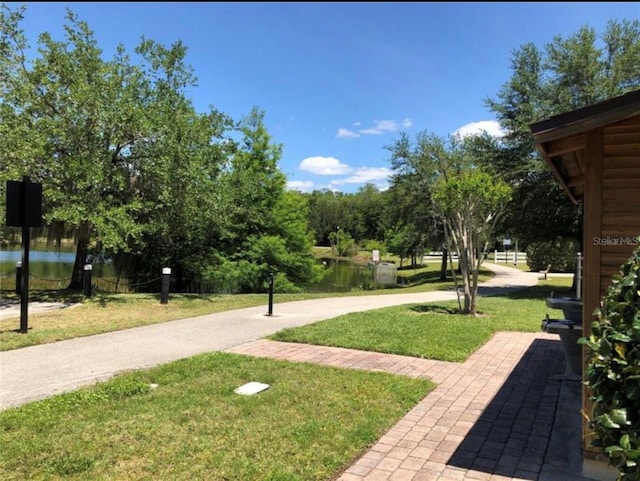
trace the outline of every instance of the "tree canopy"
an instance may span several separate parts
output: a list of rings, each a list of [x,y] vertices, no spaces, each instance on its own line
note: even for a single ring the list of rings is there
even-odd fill
[[[481,138],[476,141],[477,157],[486,159],[485,166],[502,177],[514,187],[513,201],[501,229],[528,243],[537,240],[553,240],[559,237],[572,237],[582,244],[582,217],[580,207],[571,203],[534,147],[529,125],[534,122],[620,95],[640,87],[640,20],[609,20],[604,31],[599,33],[593,28],[585,25],[573,34],[564,37],[557,35],[540,48],[529,42],[513,50],[511,60],[511,78],[503,84],[495,96],[485,99],[486,104],[496,115],[505,133],[502,139]]]
[[[0,157],[0,180],[20,179],[26,175],[43,186],[45,222],[49,236],[74,236],[76,244],[76,259],[70,287],[81,287],[83,267],[92,253],[107,253],[135,282],[157,278],[163,266],[173,267],[176,290],[201,290],[205,283],[215,279],[215,289],[222,291],[261,290],[268,270],[278,271],[280,289],[291,289],[313,279],[315,273],[309,252],[310,234],[300,221],[307,209],[303,198],[285,192],[285,176],[277,168],[282,148],[273,142],[263,123],[265,113],[256,108],[239,122],[213,108],[203,113],[197,112],[186,92],[197,84],[193,70],[186,62],[187,48],[180,40],[167,47],[144,37],[131,55],[121,44],[111,59],[106,59],[89,26],[68,9],[64,25],[65,39],[56,41],[47,31],[39,35],[37,54],[27,58],[28,44],[20,25],[27,7],[12,10],[3,4],[0,13]],[[216,268],[247,261],[253,264],[229,285],[217,281]]]

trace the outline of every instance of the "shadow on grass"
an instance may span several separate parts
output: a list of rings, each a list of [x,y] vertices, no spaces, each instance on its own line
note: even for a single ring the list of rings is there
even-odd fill
[[[48,302],[73,303],[83,302],[86,299],[82,290],[59,289],[54,290],[34,290],[29,292],[29,302]],[[11,301],[20,302],[20,296],[13,291],[14,290],[8,291],[4,290],[0,293],[2,298]]]
[[[97,301],[101,307],[106,307],[110,304],[122,304],[144,300],[148,300],[161,303],[161,293],[122,293],[118,294],[100,293],[92,297],[93,302]],[[179,302],[187,305],[198,302],[199,303],[207,302],[212,303],[219,302],[224,296],[220,294],[179,293],[170,293],[168,302]]]
[[[448,283],[454,284],[450,271],[447,272],[446,279],[441,279],[439,270],[436,271],[429,271],[417,273],[414,275],[408,275],[398,276],[398,283],[395,287],[399,288],[419,286],[427,284]]]
[[[522,299],[528,299],[532,300],[543,299],[550,297],[552,292],[554,293],[554,297],[570,295],[571,291],[570,287],[554,285],[537,285],[525,289],[509,292],[500,297],[517,300]]]
[[[83,290],[56,289],[49,290],[33,290],[29,292],[29,302],[56,302],[68,304],[72,304],[86,302],[92,302],[104,307],[110,304],[122,304],[146,298],[155,301],[160,302],[161,298],[160,293],[115,293],[95,291],[90,298],[85,297]],[[170,300],[179,301],[184,303],[203,302],[217,302],[224,296],[219,294],[177,293],[170,293]],[[15,304],[20,302],[20,296],[13,290],[1,290],[0,295],[3,304]]]
[[[439,305],[431,304],[423,304],[419,305],[411,306],[410,310],[420,313],[447,314],[445,315],[462,315],[457,308],[447,307]]]
[[[440,271],[425,271],[427,272],[418,273],[414,275],[408,276],[403,276],[402,279],[411,284],[418,284],[436,282],[444,282],[440,277]],[[446,280],[452,280],[449,274]]]

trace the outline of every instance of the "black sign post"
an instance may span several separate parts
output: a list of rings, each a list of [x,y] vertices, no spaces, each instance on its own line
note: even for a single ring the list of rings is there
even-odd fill
[[[29,262],[30,227],[40,227],[42,223],[42,184],[31,183],[28,176],[24,176],[22,181],[7,181],[6,200],[6,226],[22,227],[22,242],[23,252],[22,256],[21,299],[20,333],[28,333]]]

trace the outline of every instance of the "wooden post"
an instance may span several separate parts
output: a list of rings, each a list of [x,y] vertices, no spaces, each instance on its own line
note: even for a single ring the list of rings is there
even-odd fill
[[[583,243],[584,249],[583,274],[584,280],[583,303],[583,336],[591,336],[591,327],[594,310],[599,307],[601,286],[601,247],[593,240],[602,236],[602,184],[603,128],[598,128],[588,133],[585,156],[585,164],[586,168],[584,194],[584,207],[583,212],[584,220]],[[589,431],[587,420],[583,420],[583,446],[585,453],[598,453],[590,444],[591,437],[587,438]],[[590,393],[587,388],[583,385],[582,400],[582,405],[588,415],[591,415],[592,404],[589,400]],[[587,348],[583,346],[583,381],[586,381]]]

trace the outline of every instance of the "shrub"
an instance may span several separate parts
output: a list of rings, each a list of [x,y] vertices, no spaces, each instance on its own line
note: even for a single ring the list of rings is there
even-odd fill
[[[546,269],[548,265],[551,265],[552,270],[558,272],[575,272],[576,258],[579,248],[578,242],[572,239],[563,238],[552,241],[541,241],[532,243],[528,246],[526,251],[527,257],[527,264],[532,271],[537,271]]]
[[[585,384],[591,389],[590,399],[593,403],[592,416],[585,415],[595,436],[592,445],[603,449],[610,461],[619,471],[618,480],[640,480],[640,469],[638,465],[640,458],[640,276],[640,248],[638,248],[615,276],[606,292],[600,308],[595,311],[595,319],[592,325],[592,333],[589,338],[580,338],[579,343],[586,345],[589,358],[587,365]]]
[[[341,230],[337,232],[333,232],[328,235],[332,250],[333,253],[339,256],[352,256],[356,253],[358,248],[354,239],[345,231]]]
[[[374,250],[378,250],[381,258],[385,257],[387,253],[387,248],[384,242],[376,240],[366,240],[364,243],[364,249],[371,252]]]

